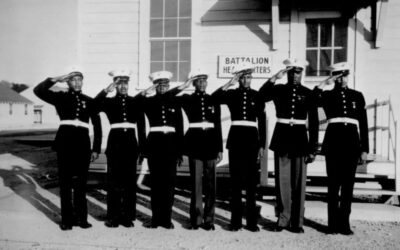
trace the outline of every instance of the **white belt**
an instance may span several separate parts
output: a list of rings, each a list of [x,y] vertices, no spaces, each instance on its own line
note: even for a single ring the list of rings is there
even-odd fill
[[[79,120],[61,120],[60,123],[60,125],[69,125],[83,127],[89,129],[89,124],[81,121]]]
[[[111,124],[111,129],[122,128],[131,128],[136,129],[137,127],[136,123],[122,122],[124,123],[117,123]]]
[[[282,118],[278,118],[277,121],[279,123],[294,125],[304,125],[306,124],[306,120],[294,119],[288,119]]]
[[[200,128],[204,129],[209,128],[214,128],[214,124],[209,122],[198,122],[196,123],[189,123],[189,128]]]
[[[257,127],[257,123],[253,121],[241,120],[235,120],[233,121],[232,121],[231,125],[236,126],[242,126]]]
[[[150,132],[163,132],[165,133],[174,132],[176,131],[174,127],[168,126],[156,126],[154,127],[150,127]]]
[[[345,117],[338,117],[334,118],[328,119],[328,123],[350,123],[358,126],[359,123],[358,122],[356,119]]]

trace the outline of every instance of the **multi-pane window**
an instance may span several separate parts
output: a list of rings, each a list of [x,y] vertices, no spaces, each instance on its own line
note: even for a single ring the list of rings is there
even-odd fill
[[[181,82],[186,80],[190,68],[191,46],[191,16],[192,0],[151,0],[150,27],[151,61],[151,72],[162,70],[166,70],[172,72],[174,76],[170,81],[177,82]]]
[[[310,19],[306,21],[307,32],[306,53],[306,58],[309,63],[306,72],[306,76],[325,76],[329,75],[328,66],[334,63],[345,61],[347,61],[347,22],[339,19]]]

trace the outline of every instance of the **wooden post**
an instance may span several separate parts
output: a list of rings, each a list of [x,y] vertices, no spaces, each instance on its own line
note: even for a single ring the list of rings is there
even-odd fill
[[[377,108],[378,104],[377,103],[377,99],[375,99],[374,102],[374,121],[373,125],[374,123],[373,132],[373,154],[376,154],[377,136]]]
[[[264,187],[268,185],[268,149],[269,133],[268,135],[269,120],[267,116],[266,119],[266,145],[264,151],[264,156],[261,161],[260,165],[261,170],[260,179],[260,184],[263,188]]]
[[[271,3],[271,13],[272,19],[271,23],[272,39],[272,50],[277,50],[278,48],[279,32],[278,34],[279,24],[279,0],[272,0]]]

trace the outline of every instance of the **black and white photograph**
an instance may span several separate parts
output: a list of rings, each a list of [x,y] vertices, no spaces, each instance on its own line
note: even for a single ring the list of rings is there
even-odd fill
[[[0,0],[0,249],[69,250],[190,249],[400,249],[400,166],[396,156],[400,153],[397,132],[400,112],[400,0],[341,0],[331,1],[309,0]]]

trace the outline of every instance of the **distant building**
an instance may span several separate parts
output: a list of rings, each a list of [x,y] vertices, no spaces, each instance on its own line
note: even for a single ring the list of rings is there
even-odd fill
[[[20,94],[24,97],[32,101],[33,103],[33,109],[34,115],[33,124],[35,128],[57,128],[59,124],[59,118],[56,110],[54,106],[43,101],[39,98],[32,92],[34,87],[30,87],[22,92]],[[54,86],[50,89],[57,92],[60,91],[66,91],[66,89],[61,88],[57,86]]]
[[[33,102],[26,98],[22,96],[10,88],[4,85],[0,85],[0,130],[6,130],[22,128],[26,128],[32,125],[34,120]]]

